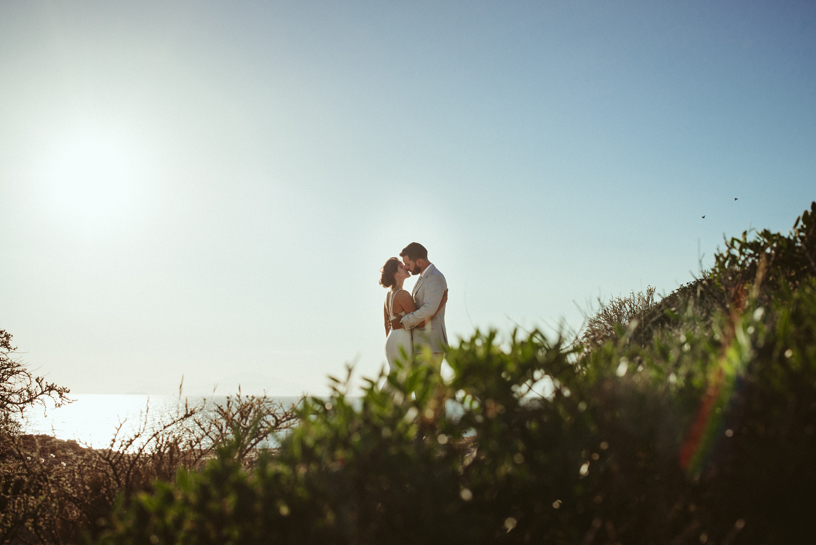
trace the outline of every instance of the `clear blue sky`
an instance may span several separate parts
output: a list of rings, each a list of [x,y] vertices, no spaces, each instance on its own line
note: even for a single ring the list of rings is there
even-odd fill
[[[358,373],[372,376],[384,363],[380,266],[412,240],[423,243],[451,286],[447,320],[450,337],[469,336],[475,328],[579,328],[587,302],[653,286],[666,295],[698,271],[698,242],[705,266],[723,238],[753,227],[786,231],[816,196],[816,5],[812,2],[305,2],[2,2],[0,11],[0,328],[12,332],[27,364],[79,393],[172,393],[184,373],[187,393],[226,392],[238,382],[279,395],[324,391],[327,374],[342,374],[344,362],[356,361]]]

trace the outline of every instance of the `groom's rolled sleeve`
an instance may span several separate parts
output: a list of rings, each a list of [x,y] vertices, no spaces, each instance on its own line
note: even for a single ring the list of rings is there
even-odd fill
[[[402,318],[401,322],[406,329],[412,329],[421,322],[432,317],[436,312],[442,300],[446,287],[444,278],[440,275],[430,275],[424,282],[426,283],[425,290],[424,304],[414,312],[408,314]]]

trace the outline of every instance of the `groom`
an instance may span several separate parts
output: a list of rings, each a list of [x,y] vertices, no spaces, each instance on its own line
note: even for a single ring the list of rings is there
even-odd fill
[[[446,307],[439,308],[448,289],[444,275],[429,261],[426,248],[417,242],[413,242],[402,250],[400,254],[406,269],[419,278],[413,288],[412,294],[417,310],[401,318],[395,319],[392,325],[397,326],[401,323],[404,328],[411,330],[415,353],[422,353],[427,347],[433,355],[433,362],[438,366],[442,360],[444,349],[448,344],[444,319]],[[416,326],[425,321],[423,326]]]

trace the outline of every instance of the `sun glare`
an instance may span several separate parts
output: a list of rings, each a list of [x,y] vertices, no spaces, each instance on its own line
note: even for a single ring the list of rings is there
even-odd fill
[[[136,219],[147,196],[144,162],[136,146],[122,138],[98,135],[74,134],[72,138],[63,140],[52,148],[40,165],[40,201],[47,216],[58,224],[60,228],[100,234],[111,234],[127,227],[128,222]]]

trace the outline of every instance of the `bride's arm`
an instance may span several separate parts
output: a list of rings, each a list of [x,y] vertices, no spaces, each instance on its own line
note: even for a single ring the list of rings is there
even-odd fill
[[[387,309],[384,304],[383,310],[384,310],[385,333],[386,337],[387,337],[390,331],[390,323],[388,314]]]

